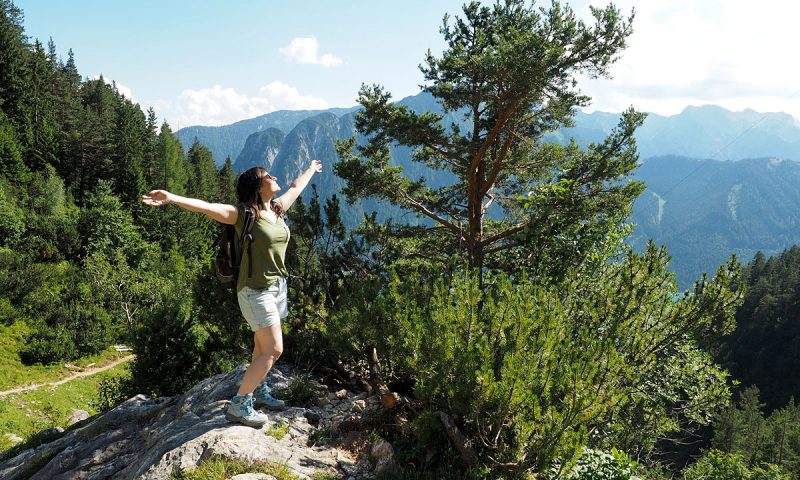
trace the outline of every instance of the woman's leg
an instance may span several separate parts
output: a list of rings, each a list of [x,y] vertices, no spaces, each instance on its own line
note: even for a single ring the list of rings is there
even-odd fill
[[[254,334],[254,349],[252,362],[246,371],[243,379],[238,391],[237,395],[245,395],[253,392],[259,384],[263,382],[272,367],[283,352],[282,334],[281,329],[280,322],[276,322],[274,325],[257,330]]]

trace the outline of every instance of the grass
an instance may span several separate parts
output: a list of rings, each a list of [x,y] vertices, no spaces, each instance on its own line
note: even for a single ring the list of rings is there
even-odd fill
[[[56,387],[42,387],[32,391],[0,396],[0,450],[6,450],[14,444],[8,439],[7,434],[14,434],[25,439],[41,430],[56,427],[67,428],[69,417],[74,410],[81,409],[88,411],[91,416],[97,412],[91,404],[97,400],[100,382],[105,379],[122,377],[130,374],[125,363],[101,373],[77,379]]]
[[[305,407],[310,406],[316,399],[316,383],[311,375],[307,373],[301,373],[291,379],[287,389],[282,393],[289,405]]]
[[[281,423],[273,423],[270,427],[264,434],[274,438],[279,441],[283,439],[287,434],[289,430],[289,426]]]
[[[17,321],[9,325],[0,324],[0,391],[9,390],[13,388],[26,385],[46,383],[57,381],[72,375],[74,371],[66,368],[63,363],[48,366],[38,365],[29,366],[23,364],[20,360],[18,352],[24,344],[25,337],[31,330],[24,321]],[[96,355],[83,358],[69,363],[81,367],[85,367],[90,364],[94,363],[96,367],[102,366],[110,363],[117,359],[129,354],[129,352],[116,352],[113,348]]]
[[[246,473],[263,473],[274,476],[279,480],[299,480],[300,477],[292,473],[286,465],[272,462],[249,463],[242,460],[232,459],[222,456],[213,456],[196,467],[185,472],[175,473],[171,476],[171,480],[225,480],[233,476]],[[320,480],[326,480],[326,478],[340,478],[338,477],[319,477],[311,476]]]

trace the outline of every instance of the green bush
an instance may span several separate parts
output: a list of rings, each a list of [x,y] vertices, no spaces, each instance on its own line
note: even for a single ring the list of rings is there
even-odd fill
[[[729,395],[724,374],[705,356],[695,356],[697,338],[730,326],[729,320],[737,297],[727,286],[736,269],[721,269],[714,281],[699,285],[694,293],[676,301],[665,252],[652,246],[642,255],[629,254],[619,262],[603,264],[596,272],[574,270],[559,284],[540,283],[522,273],[512,277],[502,274],[486,274],[483,293],[475,274],[442,275],[431,285],[419,275],[392,276],[389,287],[373,297],[373,305],[383,305],[376,315],[353,316],[349,333],[364,344],[388,345],[381,358],[384,373],[408,381],[427,412],[443,411],[451,414],[486,465],[503,464],[512,471],[546,471],[557,459],[576,460],[584,445],[608,447],[618,441],[636,440],[635,448],[651,449],[660,435],[679,429],[679,421],[697,425],[709,422],[712,414],[725,406]],[[382,328],[383,337],[372,336]]]
[[[37,364],[52,364],[67,359],[73,359],[79,357],[78,352],[73,339],[73,332],[68,330],[66,326],[60,325],[54,327],[50,327],[46,325],[40,325],[38,329],[26,340],[25,346],[19,353],[21,359],[23,363],[28,365]]]
[[[316,398],[317,393],[316,384],[310,374],[304,373],[292,378],[285,394],[286,401],[293,406],[302,406],[304,407],[312,405]]]
[[[249,357],[252,345],[246,345],[245,340],[252,341],[252,334],[247,334],[245,322],[238,317],[238,311],[227,306],[210,266],[201,266],[196,262],[187,262],[183,256],[173,250],[163,258],[149,279],[152,292],[158,292],[155,297],[147,301],[147,307],[141,314],[135,326],[132,344],[137,356],[132,369],[132,382],[134,390],[162,395],[172,395],[184,392],[198,382],[213,375],[229,371]]]
[[[120,404],[133,394],[131,391],[130,379],[126,377],[108,377],[101,380],[98,386],[98,392],[96,398],[90,401],[90,406],[100,412],[104,412],[111,409]]]
[[[102,294],[93,288],[85,272],[69,269],[63,277],[55,275],[64,282],[59,285],[60,292],[47,292],[50,298],[36,298],[31,312],[37,315],[34,325],[34,330],[26,341],[27,345],[20,354],[25,364],[40,363],[45,364],[74,359],[78,357],[97,354],[120,339],[121,326],[114,322],[106,307]],[[39,291],[46,290],[40,287]]]
[[[566,480],[637,480],[640,478],[634,475],[638,468],[637,463],[633,461],[624,453],[614,449],[609,452],[588,448],[584,448],[575,465],[563,476],[559,476],[559,466],[554,467],[551,471],[552,478],[562,478]]]
[[[684,480],[708,480],[712,479],[727,480],[789,480],[790,476],[779,467],[771,464],[765,464],[750,468],[746,463],[741,455],[724,453],[717,450],[711,450],[704,455],[695,463],[684,470]]]
[[[0,197],[0,247],[13,247],[19,245],[25,232],[25,218],[21,209],[16,206],[12,203]]]

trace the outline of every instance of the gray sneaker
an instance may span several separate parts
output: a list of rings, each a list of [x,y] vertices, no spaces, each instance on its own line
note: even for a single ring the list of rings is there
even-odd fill
[[[245,395],[237,395],[232,398],[228,409],[226,413],[226,420],[233,422],[238,423],[257,428],[261,428],[268,420],[268,416],[254,409],[254,401],[252,393]]]
[[[253,393],[254,403],[255,409],[264,406],[270,409],[275,410],[282,410],[285,406],[285,401],[277,399],[271,395],[271,390],[266,381],[264,381],[257,387]]]

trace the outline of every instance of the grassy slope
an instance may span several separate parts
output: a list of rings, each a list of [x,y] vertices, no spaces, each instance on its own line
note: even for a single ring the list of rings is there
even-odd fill
[[[74,410],[81,409],[93,414],[97,413],[90,403],[98,398],[99,384],[103,379],[128,375],[128,364],[123,364],[96,375],[76,379],[56,387],[43,387],[27,392],[0,396],[0,450],[4,450],[13,445],[7,434],[13,434],[26,439],[38,431],[57,426],[64,427],[68,426],[68,419]],[[17,352],[21,345],[28,330],[24,322],[17,322],[11,325],[0,325],[0,391],[24,385],[54,382],[70,376],[74,373],[61,364],[49,366],[26,366],[20,362]],[[98,355],[81,359],[70,363],[79,366],[85,366],[92,363],[101,366],[127,354],[109,350]]]
[[[91,405],[98,397],[100,382],[104,379],[128,375],[127,364],[123,364],[92,376],[77,379],[56,387],[44,387],[34,390],[0,397],[0,450],[4,450],[13,445],[6,434],[14,434],[25,439],[41,430],[58,426],[67,428],[69,418],[73,411],[80,409],[88,411],[91,416],[98,411]]]
[[[23,385],[38,384],[57,381],[70,376],[73,372],[66,368],[61,364],[46,366],[39,365],[29,366],[22,364],[17,353],[23,344],[25,335],[30,332],[28,326],[22,321],[18,321],[10,325],[0,325],[0,391],[6,390]],[[97,368],[109,363],[128,354],[109,350],[97,355],[83,358],[69,363],[81,367],[94,363]]]

